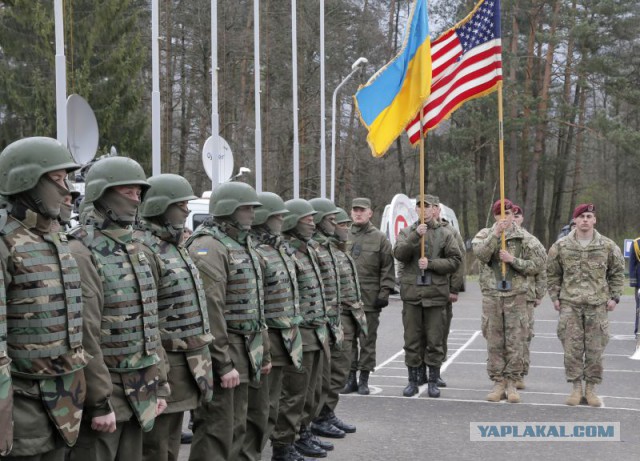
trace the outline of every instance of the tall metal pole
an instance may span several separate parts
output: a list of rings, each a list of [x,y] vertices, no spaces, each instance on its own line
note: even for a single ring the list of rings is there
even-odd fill
[[[218,101],[218,78],[217,74],[218,70],[217,47],[217,0],[211,0],[211,54],[212,68],[211,72],[212,80],[212,94],[211,98],[212,110],[211,120],[212,124],[213,150],[212,161],[212,190],[223,181],[220,178],[222,166],[221,148],[219,138],[219,124]],[[215,162],[218,162],[218,168],[215,167]]]
[[[320,111],[320,165],[321,187],[321,197],[326,199],[326,153],[325,100],[325,32],[324,28],[325,18],[325,7],[324,0],[320,0],[320,85],[320,102],[321,106]]]
[[[298,199],[300,186],[299,182],[300,170],[299,148],[298,129],[298,97],[297,90],[298,86],[297,75],[297,23],[296,18],[297,4],[296,0],[292,0],[291,6],[292,20],[292,79],[293,101],[293,198]]]
[[[66,86],[66,67],[64,43],[63,0],[55,0],[54,6],[55,26],[56,51],[55,60],[56,84],[56,109],[57,137],[58,141],[66,147],[67,145],[67,135]]]
[[[159,11],[158,0],[152,0],[152,175],[155,176],[161,174],[161,148],[160,123],[161,119],[160,114],[159,65]]]
[[[262,155],[261,146],[262,142],[261,135],[261,112],[260,87],[261,83],[260,72],[260,42],[259,23],[260,19],[259,4],[259,0],[254,0],[254,77],[255,109],[255,171],[256,179],[255,188],[258,193],[262,192]]]

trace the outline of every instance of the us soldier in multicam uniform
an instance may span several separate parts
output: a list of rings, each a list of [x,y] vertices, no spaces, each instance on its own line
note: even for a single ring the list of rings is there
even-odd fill
[[[330,239],[333,253],[337,262],[339,278],[340,322],[343,332],[342,349],[333,348],[331,352],[331,364],[330,387],[325,403],[320,413],[321,421],[331,425],[347,433],[356,433],[356,426],[346,423],[335,415],[335,409],[339,400],[339,394],[343,387],[351,367],[352,353],[352,344],[356,336],[360,331],[366,337],[368,332],[355,263],[346,251],[346,246],[349,235],[349,226],[351,220],[343,209],[337,208],[335,235]]]
[[[524,361],[524,349],[528,338],[526,300],[529,284],[529,278],[544,269],[545,259],[545,249],[535,237],[513,223],[513,203],[506,199],[504,203],[505,219],[501,219],[501,203],[499,199],[492,207],[492,211],[496,222],[491,228],[482,229],[474,238],[472,243],[474,253],[481,263],[480,284],[483,297],[482,332],[487,342],[487,370],[489,377],[494,383],[493,389],[485,398],[491,402],[498,402],[506,396],[510,403],[520,403],[520,396],[514,383],[523,375]],[[506,242],[506,250],[501,250],[501,236],[504,231]],[[510,287],[503,282],[502,261],[506,266],[505,281],[510,283]]]
[[[319,377],[322,372],[323,355],[328,347],[328,337],[323,285],[316,252],[312,247],[316,246],[312,238],[315,228],[313,216],[317,213],[305,199],[293,199],[284,203],[289,212],[285,217],[283,228],[283,239],[296,266],[296,273],[300,303],[300,311],[303,319],[299,326],[303,344],[302,370],[287,366],[284,371],[284,378],[277,423],[271,436],[274,452],[274,459],[298,460],[303,459],[301,453],[307,456],[326,456],[326,450],[318,445],[320,441],[307,429],[312,417],[308,408],[313,406],[316,386],[320,383]],[[296,442],[296,435],[299,431],[300,438]],[[308,404],[306,399],[312,399]]]
[[[255,213],[254,208],[261,206],[255,190],[247,184],[236,182],[220,184],[212,193],[209,209],[211,217],[196,230],[187,243],[190,255],[200,272],[204,284],[209,319],[215,339],[210,346],[215,380],[213,401],[202,405],[195,410],[194,435],[189,460],[237,460],[245,439],[247,417],[249,381],[259,382],[262,374],[267,374],[272,366],[264,363],[266,327],[263,308],[264,293],[262,272],[259,257],[253,247],[252,239],[249,234]]]
[[[373,214],[370,198],[353,198],[351,212],[353,223],[350,229],[350,236],[348,244],[348,252],[356,263],[361,289],[362,299],[368,327],[368,333],[365,337],[362,330],[353,342],[351,369],[347,381],[341,393],[345,394],[357,392],[362,395],[369,395],[368,379],[370,373],[375,370],[377,333],[381,311],[389,303],[388,299],[390,294],[395,288],[394,260],[391,245],[385,234],[376,228],[370,221]],[[356,374],[360,371],[359,378]]]
[[[0,210],[0,267],[2,271],[2,283],[0,323],[0,390],[1,422],[0,449],[5,455],[11,447],[11,421],[13,417],[13,448],[7,459],[64,460],[65,445],[72,446],[77,441],[86,393],[85,368],[90,358],[83,346],[83,323],[79,268],[70,251],[66,235],[52,231],[60,212],[60,207],[68,191],[65,186],[66,174],[79,168],[66,148],[53,138],[33,137],[14,142],[5,148],[0,155],[0,193],[6,197],[7,209]],[[13,396],[13,413],[10,405]]]
[[[158,309],[160,337],[169,364],[168,381],[172,393],[167,399],[167,409],[156,418],[153,429],[143,435],[143,447],[144,459],[150,461],[174,461],[178,459],[184,412],[195,409],[200,402],[210,402],[213,392],[212,362],[208,346],[213,338],[210,331],[205,295],[199,273],[182,243],[184,224],[189,213],[186,202],[196,198],[188,181],[183,177],[172,174],[163,174],[147,179],[151,187],[146,193],[139,213],[143,219],[134,233],[135,238],[141,242],[151,267],[158,290]]]
[[[329,354],[325,354],[323,363],[321,380],[316,389],[316,398],[313,418],[310,428],[312,433],[318,436],[333,438],[344,438],[346,433],[329,422],[327,410],[325,404],[331,388],[331,359],[334,354],[342,349],[343,339],[343,332],[341,323],[340,292],[338,263],[335,249],[331,239],[335,236],[336,216],[339,210],[332,201],[324,198],[315,198],[309,201],[317,213],[313,216],[316,229],[313,238],[317,245],[316,247],[321,275],[323,281],[325,304],[328,322],[329,338]]]
[[[574,209],[573,217],[577,227],[565,237],[554,243],[549,251],[547,263],[547,273],[548,291],[555,308],[559,313],[557,333],[564,349],[564,362],[566,379],[573,384],[573,389],[565,404],[573,406],[580,404],[583,397],[582,380],[587,381],[584,396],[590,406],[598,407],[603,404],[595,392],[595,385],[601,384],[603,372],[602,356],[609,340],[609,329],[608,312],[615,309],[623,290],[625,264],[620,250],[615,243],[595,230],[596,218],[594,204],[581,204]]]
[[[524,363],[522,376],[515,383],[516,389],[525,389],[526,385],[524,379],[528,374],[530,366],[530,345],[534,336],[535,308],[540,305],[547,291],[547,284],[546,269],[540,271],[535,275],[529,277],[527,294],[526,298],[527,306],[527,340],[524,346]],[[523,211],[519,206],[514,204],[513,211],[515,224],[522,228],[523,216]]]
[[[91,343],[85,342],[85,348],[93,357],[87,368],[87,389],[86,416],[83,420],[79,440],[69,456],[72,461],[129,459],[142,460],[143,433],[152,429],[156,415],[162,413],[166,405],[165,397],[169,394],[165,366],[161,359],[164,355],[159,339],[156,286],[149,263],[140,245],[133,238],[133,227],[141,197],[149,187],[142,167],[132,159],[121,157],[109,157],[96,162],[87,175],[85,200],[93,205],[82,223],[69,232],[71,248],[81,270],[83,301],[84,335]]]
[[[298,326],[301,321],[296,270],[288,245],[283,240],[281,233],[285,215],[288,213],[283,200],[276,194],[269,192],[258,193],[258,201],[263,205],[257,209],[252,228],[252,235],[256,251],[260,257],[264,276],[264,309],[270,347],[271,372],[259,383],[250,385],[246,436],[239,459],[258,460],[277,421],[285,367],[301,372],[302,364],[302,339]],[[290,447],[273,447],[273,459],[280,460],[292,459],[289,455]]]
[[[418,222],[401,230],[393,250],[394,257],[403,264],[401,280],[401,297],[403,301],[402,317],[404,330],[404,339],[405,361],[408,371],[408,384],[403,391],[405,398],[417,394],[420,369],[424,362],[428,367],[428,396],[435,398],[440,396],[438,381],[441,366],[445,359],[443,345],[446,322],[446,306],[450,299],[450,278],[456,271],[461,263],[461,251],[451,228],[443,226],[436,218],[438,199],[432,195],[416,197],[416,212],[422,213],[421,203],[424,202],[425,224]],[[423,234],[425,238],[425,256],[421,257],[421,243]]]

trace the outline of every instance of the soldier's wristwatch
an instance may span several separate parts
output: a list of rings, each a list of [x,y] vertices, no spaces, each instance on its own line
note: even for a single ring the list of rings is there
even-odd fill
[[[613,296],[615,297],[611,297],[611,300],[615,301],[617,305],[620,301],[620,297],[618,296]]]

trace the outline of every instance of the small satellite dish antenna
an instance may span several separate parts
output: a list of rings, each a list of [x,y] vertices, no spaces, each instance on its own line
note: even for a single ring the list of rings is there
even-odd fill
[[[97,121],[94,113],[90,106],[85,99],[75,93],[68,97],[66,105],[68,130],[67,139],[68,147],[74,158],[79,164],[83,165],[92,161],[97,153],[99,138],[99,133]]]
[[[223,137],[218,137],[220,149],[218,154],[214,154],[215,148],[214,146],[213,137],[210,136],[206,141],[203,147],[202,156],[202,160],[205,171],[210,179],[222,183],[229,180],[233,173],[234,161],[232,152],[230,146]]]

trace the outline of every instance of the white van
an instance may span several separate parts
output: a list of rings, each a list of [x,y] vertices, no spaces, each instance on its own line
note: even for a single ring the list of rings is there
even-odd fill
[[[193,231],[209,217],[209,200],[208,195],[205,199],[206,191],[202,198],[195,199],[188,202],[188,207],[190,211],[186,221],[185,226]]]

